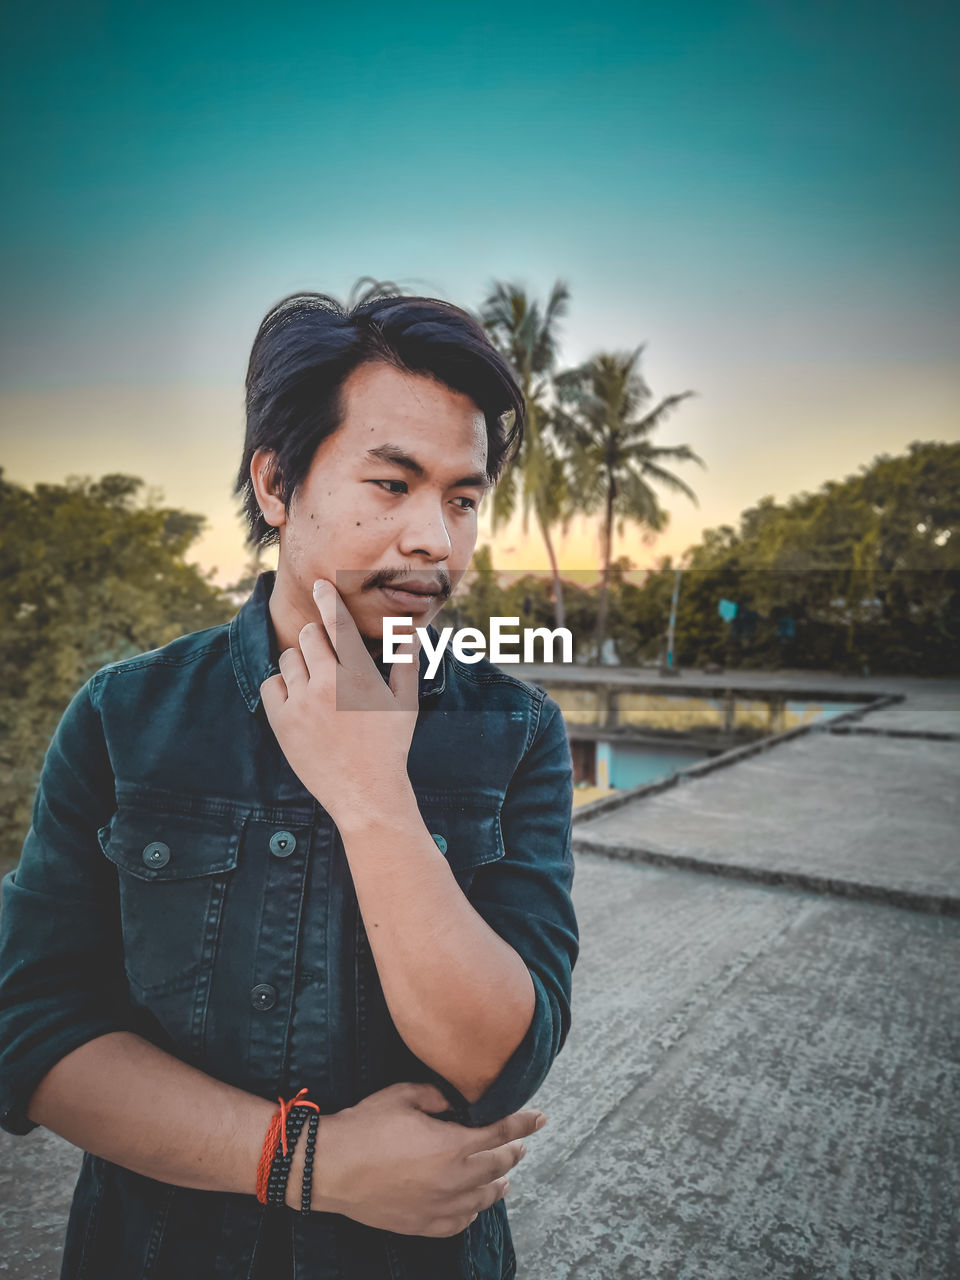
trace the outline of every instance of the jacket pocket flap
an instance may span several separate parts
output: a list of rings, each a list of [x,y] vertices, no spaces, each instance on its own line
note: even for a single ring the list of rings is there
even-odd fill
[[[168,881],[210,876],[235,870],[243,824],[233,819],[196,818],[191,816],[147,811],[120,809],[111,822],[98,832],[99,842],[106,857],[125,872],[145,881]]]
[[[504,857],[505,853],[500,823],[500,803],[498,797],[482,794],[458,793],[445,796],[437,792],[417,792],[418,804],[425,824],[455,872],[475,869]]]

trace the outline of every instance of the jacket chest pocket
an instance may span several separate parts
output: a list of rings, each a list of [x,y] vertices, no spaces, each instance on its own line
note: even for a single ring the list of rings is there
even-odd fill
[[[478,792],[443,793],[439,791],[417,790],[417,799],[422,818],[436,844],[447,860],[460,886],[468,895],[476,872],[482,867],[496,862],[504,857],[505,852],[500,824],[500,797],[494,793]]]
[[[126,972],[131,985],[144,995],[171,993],[192,986],[200,970],[212,962],[219,937],[222,908],[230,877],[235,869],[242,826],[239,822],[121,809],[109,825],[98,832],[102,851],[117,868]]]

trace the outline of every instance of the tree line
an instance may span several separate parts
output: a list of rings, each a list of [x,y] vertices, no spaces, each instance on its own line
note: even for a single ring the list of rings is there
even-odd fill
[[[227,621],[235,611],[236,598],[183,559],[205,525],[205,517],[154,503],[140,478],[110,474],[96,481],[75,477],[62,484],[37,484],[32,490],[6,480],[0,468],[0,868],[16,862],[30,819],[30,810],[43,756],[60,716],[77,689],[102,665],[160,646],[182,634]]]
[[[576,641],[578,661],[592,662],[602,600],[607,599],[609,639],[606,656],[625,664],[662,663],[673,594],[678,592],[674,633],[676,662],[681,667],[797,668],[853,673],[956,674],[960,666],[960,444],[915,441],[901,457],[879,456],[855,474],[779,503],[769,496],[741,514],[738,524],[709,529],[675,564],[666,556],[637,583],[625,556],[610,565],[605,584],[587,585],[568,574],[564,581],[565,616]],[[447,607],[454,621],[482,628],[489,615],[522,616],[526,626],[548,626],[555,622],[550,581],[529,574],[502,586],[487,545],[475,555],[472,576]]]

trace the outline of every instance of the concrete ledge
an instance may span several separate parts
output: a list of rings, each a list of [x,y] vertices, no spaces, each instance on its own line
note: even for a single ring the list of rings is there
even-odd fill
[[[947,917],[960,917],[960,896],[943,893],[925,893],[797,870],[773,869],[760,865],[668,851],[575,836],[571,844],[575,853],[709,874],[727,878],[880,904]]]
[[[778,734],[736,747],[705,760],[684,767],[665,778],[619,791],[610,796],[603,796],[574,810],[573,823],[575,827],[632,801],[659,793],[681,783],[710,773],[741,761],[811,732],[822,732],[832,725],[849,724],[869,713],[903,702],[904,694],[867,694],[868,704],[834,717],[829,722],[816,722],[795,727]]]
[[[837,725],[825,725],[825,731],[834,734],[852,734],[894,738],[900,738],[933,741],[955,741],[960,742],[960,733],[946,732],[927,730],[917,730],[841,724]]]
[[[901,693],[888,693],[880,695],[869,695],[864,705],[857,707],[849,712],[845,712],[833,717],[828,721],[818,722],[808,727],[822,729],[833,725],[851,723],[876,712],[901,703],[905,702],[905,695]]]

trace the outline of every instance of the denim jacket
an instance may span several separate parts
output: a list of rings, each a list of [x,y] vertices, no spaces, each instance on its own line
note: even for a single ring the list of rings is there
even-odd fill
[[[524,958],[537,996],[530,1028],[494,1084],[473,1104],[410,1052],[388,1013],[338,830],[284,759],[261,705],[259,685],[278,668],[268,602],[274,575],[263,573],[252,596],[229,624],[183,637],[157,650],[104,667],[74,696],[49,747],[20,864],[3,880],[0,922],[0,1125],[15,1134],[35,1128],[24,1112],[37,1083],[60,1058],[83,1043],[114,1030],[131,1030],[222,1081],[272,1100],[306,1086],[323,1113],[334,1113],[397,1081],[427,1081],[443,1090],[460,1124],[484,1125],[525,1105],[542,1083],[570,1028],[571,972],[578,954],[578,928],[571,900],[571,764],[564,724],[556,704],[544,693],[485,661],[466,666],[447,653],[432,680],[421,671],[420,710],[407,767],[424,821],[476,912]],[[340,1215],[263,1208],[254,1197],[174,1187],[85,1154],[68,1225],[61,1280],[247,1280],[255,1272],[280,1280],[504,1280],[517,1269],[504,1204],[500,1200],[454,1238],[410,1236],[371,1228]],[[265,1218],[278,1225],[289,1259],[282,1265],[257,1246]]]

